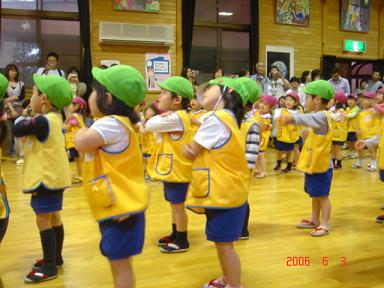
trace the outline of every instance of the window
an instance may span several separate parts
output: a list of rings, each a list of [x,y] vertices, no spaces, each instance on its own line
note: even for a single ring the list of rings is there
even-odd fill
[[[193,36],[191,56],[191,68],[195,69],[200,71],[198,82],[200,83],[212,79],[214,71],[219,67],[223,69],[226,76],[230,76],[238,73],[243,69],[248,69],[250,60],[249,54],[250,44],[250,0],[196,0],[195,15],[195,22]]]
[[[71,66],[75,66],[80,67],[81,55],[80,26],[78,20],[73,20],[79,18],[77,11],[77,0],[1,0],[1,19],[0,70],[4,70],[6,65],[12,63],[17,65],[20,71],[20,79],[25,82],[27,88],[31,88],[32,84],[32,77],[38,68],[46,64],[46,57],[49,52],[56,52],[59,56],[59,68],[65,71]]]

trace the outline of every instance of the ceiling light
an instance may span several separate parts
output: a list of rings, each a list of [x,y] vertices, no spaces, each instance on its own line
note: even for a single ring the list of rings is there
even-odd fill
[[[233,16],[234,13],[233,12],[229,12],[221,11],[220,13],[219,11],[219,16]]]

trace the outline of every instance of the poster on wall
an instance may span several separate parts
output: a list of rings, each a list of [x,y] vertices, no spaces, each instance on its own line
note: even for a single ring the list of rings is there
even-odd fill
[[[152,12],[156,13],[160,11],[160,0],[114,0],[114,9],[117,10],[135,11],[148,12]]]
[[[147,87],[149,91],[156,91],[161,90],[157,83],[163,81],[171,76],[171,62],[169,54],[159,54],[145,53],[145,63],[146,79]]]
[[[266,48],[267,69],[268,75],[272,66],[276,66],[279,70],[282,75],[285,79],[290,79],[294,74],[294,48],[290,47],[276,46],[269,46],[269,44]]]
[[[295,25],[302,26],[308,26],[310,18],[310,0],[276,0],[276,23],[281,24]]]
[[[341,0],[341,30],[347,31],[360,32],[365,32],[365,33],[369,32],[370,22],[371,0]]]

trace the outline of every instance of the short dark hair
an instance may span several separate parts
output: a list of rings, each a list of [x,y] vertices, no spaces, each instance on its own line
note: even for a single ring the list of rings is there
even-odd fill
[[[301,83],[306,83],[306,77],[312,73],[308,70],[307,70],[303,72],[301,76]]]
[[[382,72],[378,70],[374,70],[372,74],[374,73],[378,73],[380,76],[381,77],[382,76]]]
[[[97,94],[96,98],[96,102],[97,106],[101,113],[105,115],[116,115],[128,117],[132,124],[133,125],[139,122],[139,117],[134,111],[134,109],[130,107],[125,104],[111,93],[101,84],[95,79],[92,86],[95,90]],[[106,105],[105,100],[105,95],[109,92],[112,96],[112,101],[111,105]]]
[[[290,83],[295,82],[300,83],[300,79],[298,77],[294,76],[290,79]]]
[[[49,52],[47,56],[47,61],[49,57],[55,57],[57,61],[59,61],[59,57],[57,53],[53,52]]]
[[[238,77],[243,77],[247,75],[247,73],[250,73],[248,69],[244,68],[243,68],[238,75],[240,76]]]
[[[334,67],[331,73],[332,74],[337,74],[335,73],[341,74],[340,68],[338,67]]]
[[[182,107],[183,110],[187,110],[189,106],[190,102],[190,100],[186,98],[182,97],[182,103],[181,101]],[[175,93],[171,91],[170,91],[172,99],[176,98],[178,95]]]
[[[17,74],[16,75],[15,80],[18,81],[19,76],[19,72],[18,67],[14,64],[8,64],[5,69],[5,77],[9,80],[10,80],[9,77],[9,73],[11,70],[15,70]]]
[[[326,99],[321,97],[321,98],[322,102],[322,104],[327,105],[328,104],[330,100]],[[319,97],[321,96],[313,95],[311,93],[311,96],[313,100],[317,97]]]
[[[68,69],[67,74],[68,75],[71,73],[76,72],[77,75],[80,76],[80,72],[79,70],[76,66],[72,66]]]
[[[322,77],[321,70],[319,69],[314,69],[313,71],[312,69],[311,76],[311,80],[314,81],[314,79],[318,76],[320,76],[320,78]]]

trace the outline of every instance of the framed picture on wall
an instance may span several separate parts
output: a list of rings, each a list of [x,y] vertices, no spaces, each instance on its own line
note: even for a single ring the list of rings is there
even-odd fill
[[[114,0],[114,10],[133,11],[148,12],[152,12],[156,13],[160,11],[160,0]]]
[[[276,0],[276,23],[280,24],[284,24],[302,26],[308,26],[310,19],[310,0]]]
[[[286,79],[290,79],[294,74],[294,47],[275,46],[267,45],[266,50],[266,57],[267,69],[268,75],[272,66],[277,66],[282,75]]]
[[[347,31],[360,32],[365,32],[365,33],[369,32],[370,22],[371,0],[341,0],[341,11],[340,9],[341,15],[340,17],[341,21],[341,30]]]

